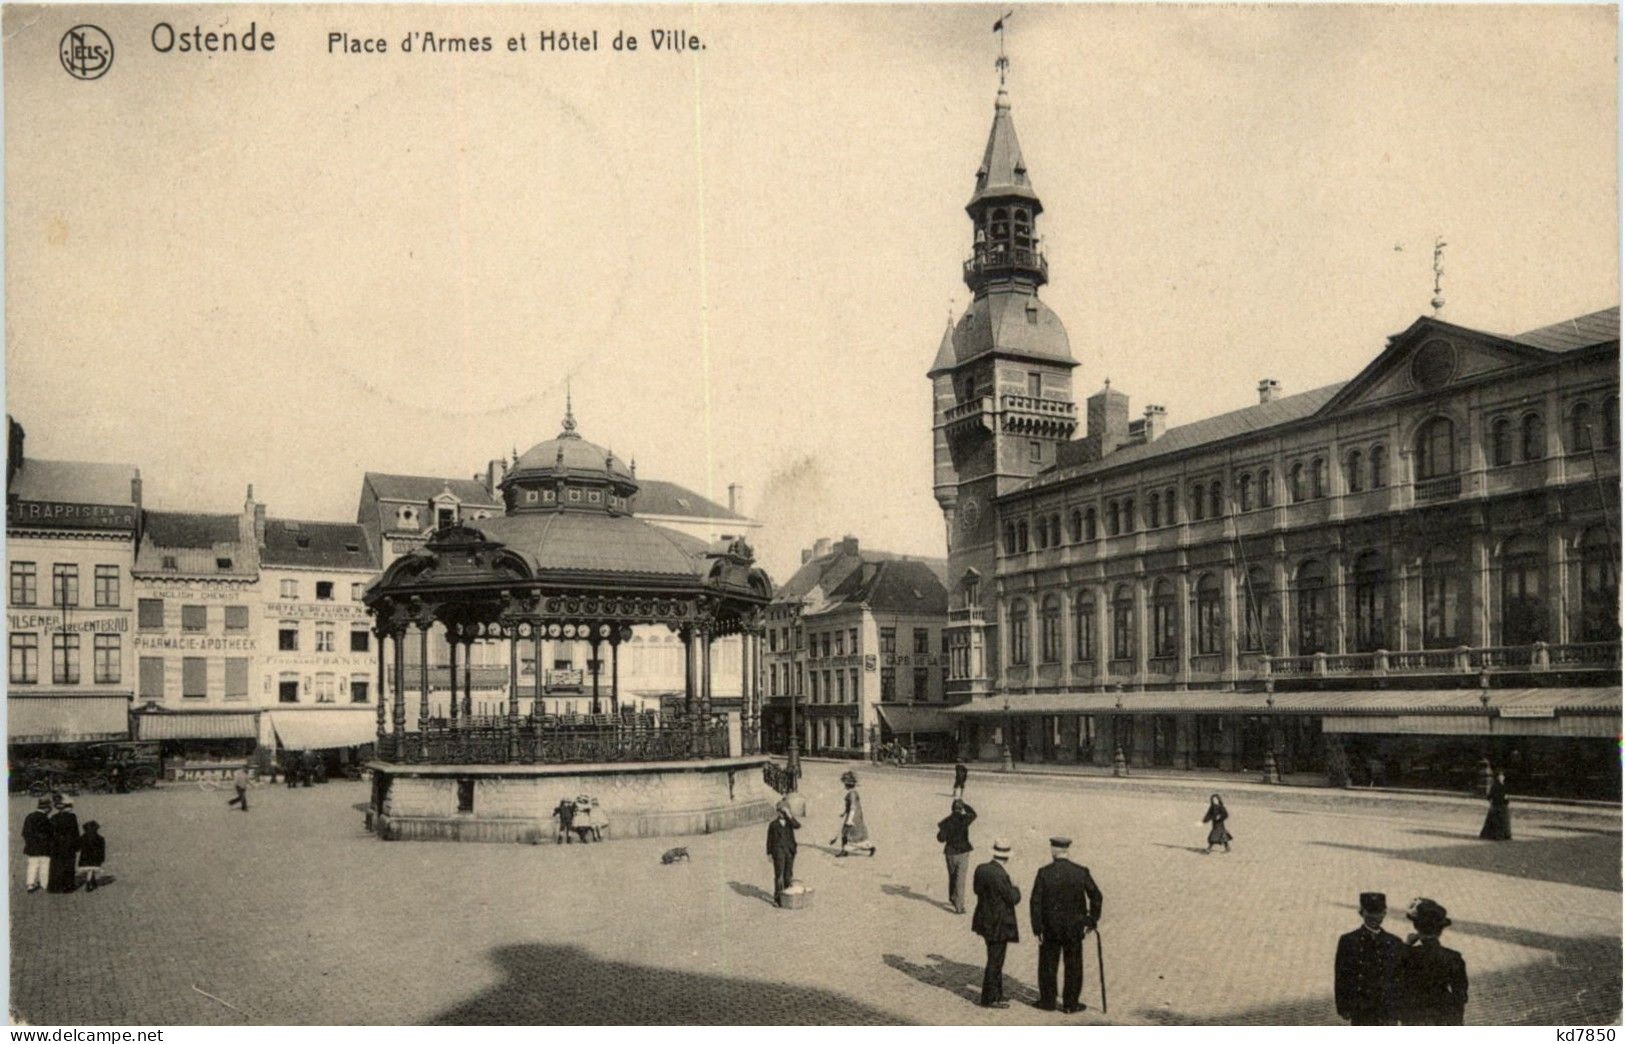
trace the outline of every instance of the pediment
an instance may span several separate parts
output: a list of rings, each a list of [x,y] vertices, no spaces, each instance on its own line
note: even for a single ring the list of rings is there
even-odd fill
[[[1497,336],[1451,324],[1423,316],[1401,333],[1392,336],[1382,353],[1320,409],[1321,416],[1362,406],[1446,390],[1487,375],[1549,360],[1552,353]]]

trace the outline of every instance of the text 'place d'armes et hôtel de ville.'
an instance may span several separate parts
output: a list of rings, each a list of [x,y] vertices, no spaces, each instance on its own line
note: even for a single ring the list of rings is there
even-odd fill
[[[644,31],[547,29],[510,35],[496,34],[474,35],[448,34],[430,30],[412,30],[396,38],[372,32],[335,29],[325,33],[325,49],[329,54],[382,55],[393,51],[402,54],[477,54],[505,51],[513,53],[572,54],[604,51],[626,53],[654,51],[677,54],[705,50],[701,37],[683,28],[654,28]],[[252,22],[242,30],[206,29],[200,25],[185,27],[162,21],[155,23],[149,35],[152,50],[162,55],[245,56],[274,54],[280,42],[271,30]]]

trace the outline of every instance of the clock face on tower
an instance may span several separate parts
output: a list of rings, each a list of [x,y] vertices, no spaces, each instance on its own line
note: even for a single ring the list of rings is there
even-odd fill
[[[981,517],[981,505],[977,498],[972,496],[962,500],[959,512],[960,529],[967,533],[974,531]]]

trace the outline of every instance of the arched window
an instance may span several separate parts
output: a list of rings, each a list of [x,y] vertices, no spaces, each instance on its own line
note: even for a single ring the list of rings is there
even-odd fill
[[[1592,527],[1583,534],[1580,546],[1581,576],[1581,640],[1589,642],[1618,640],[1621,632],[1619,622],[1618,577],[1619,550],[1602,527]]]
[[[1289,473],[1289,495],[1292,503],[1298,503],[1305,499],[1306,491],[1304,479],[1304,465],[1300,462],[1296,462],[1291,467]]]
[[[1211,482],[1209,493],[1209,515],[1213,518],[1220,518],[1224,516],[1223,497],[1223,485],[1221,480],[1216,479]]]
[[[1223,638],[1220,583],[1212,574],[1205,574],[1199,580],[1196,587],[1196,624],[1197,650],[1199,654],[1216,654],[1220,652]]]
[[[1117,587],[1114,593],[1112,604],[1112,658],[1120,660],[1133,659],[1135,655],[1134,642],[1134,600],[1129,586],[1125,584]]]
[[[1447,417],[1434,417],[1423,424],[1416,434],[1416,479],[1423,480],[1453,475],[1456,471],[1453,424]]]
[[[1378,489],[1385,487],[1388,483],[1386,452],[1386,447],[1380,444],[1372,447],[1370,454],[1371,488]]]
[[[1313,498],[1318,499],[1326,497],[1329,493],[1329,485],[1327,464],[1325,458],[1317,457],[1311,461],[1311,493]]]
[[[989,218],[989,238],[992,242],[993,250],[1002,252],[1006,248],[1007,242],[1010,237],[1010,228],[1008,212],[1005,208],[999,207],[990,211]]]
[[[1160,497],[1154,493],[1148,497],[1148,510],[1149,514],[1148,523],[1148,528],[1157,528],[1161,526],[1161,502]]]
[[[1260,470],[1258,477],[1258,503],[1261,508],[1268,508],[1273,506],[1274,498],[1272,475],[1269,469],[1265,468]]]
[[[1119,505],[1115,500],[1108,502],[1107,509],[1107,534],[1110,536],[1117,536],[1120,532]]]
[[[1074,509],[1070,514],[1070,538],[1072,543],[1080,543],[1083,539],[1083,518],[1082,513],[1078,510]]]
[[[1191,521],[1201,521],[1204,517],[1204,495],[1202,487],[1198,484],[1192,486],[1190,492],[1190,504],[1188,516]]]
[[[1310,559],[1303,562],[1297,570],[1295,597],[1297,624],[1297,656],[1329,651],[1330,646],[1329,596],[1325,566],[1318,560]]]
[[[1025,602],[1018,600],[1012,604],[1009,613],[1010,653],[1012,665],[1026,665],[1029,661],[1028,609]]]
[[[1248,473],[1241,473],[1236,478],[1236,482],[1240,511],[1247,512],[1253,510],[1252,493],[1252,476]]]
[[[1346,492],[1355,493],[1362,491],[1364,479],[1363,468],[1363,454],[1358,450],[1354,450],[1347,456],[1345,471],[1345,480]]]
[[[1521,422],[1521,437],[1522,459],[1526,461],[1532,461],[1544,459],[1546,455],[1544,421],[1540,414],[1532,412],[1524,415]]]
[[[1049,595],[1044,598],[1041,608],[1041,654],[1043,663],[1060,662],[1062,650],[1061,618],[1059,600],[1053,595]]]
[[[1014,212],[1014,223],[1015,245],[1023,249],[1030,249],[1032,245],[1032,227],[1028,210],[1017,208]]]
[[[1240,644],[1242,649],[1248,651],[1263,651],[1266,647],[1266,640],[1269,630],[1265,625],[1272,617],[1272,587],[1269,575],[1262,567],[1253,567],[1247,571],[1243,586],[1242,598],[1244,609]]]
[[[1029,549],[1029,529],[1027,520],[1022,520],[1017,523],[1017,549],[1018,553],[1026,553]]]
[[[1583,452],[1591,450],[1594,444],[1592,410],[1588,403],[1581,402],[1575,405],[1571,413],[1571,429],[1570,452]]]
[[[1004,550],[1006,555],[1012,555],[1016,553],[1017,541],[1016,529],[1013,523],[1006,522],[1003,530],[1004,542]]]
[[[1547,617],[1544,597],[1546,556],[1539,538],[1531,535],[1521,535],[1507,539],[1501,551],[1501,580],[1502,645],[1524,645],[1547,639]]]
[[[1087,541],[1094,541],[1097,537],[1097,524],[1096,509],[1091,506],[1085,512],[1084,536]]]
[[[1152,655],[1156,657],[1171,657],[1177,654],[1177,637],[1176,601],[1172,584],[1166,578],[1155,581],[1151,605],[1152,623]]]
[[[1049,523],[1050,529],[1050,546],[1055,547],[1061,545],[1062,540],[1061,517],[1059,513],[1053,513],[1050,517]]]
[[[1499,417],[1493,421],[1491,426],[1490,449],[1491,465],[1496,467],[1507,466],[1513,463],[1513,427],[1511,419],[1506,417]]]
[[[1353,593],[1354,637],[1355,651],[1368,652],[1387,647],[1386,616],[1387,581],[1386,567],[1381,555],[1373,550],[1360,555],[1355,561]]]
[[[1174,525],[1178,523],[1178,498],[1177,489],[1170,488],[1165,491],[1164,497],[1166,521],[1168,525]]]
[[[1135,529],[1136,525],[1134,505],[1134,499],[1131,497],[1125,499],[1123,508],[1122,517],[1124,531],[1132,533]]]
[[[1422,571],[1422,607],[1423,643],[1426,648],[1454,647],[1459,644],[1460,602],[1462,587],[1460,558],[1452,547],[1436,545],[1428,549],[1424,557]]]
[[[1091,662],[1096,659],[1095,640],[1095,596],[1093,591],[1085,590],[1076,593],[1074,607],[1074,639],[1075,659],[1080,662]]]

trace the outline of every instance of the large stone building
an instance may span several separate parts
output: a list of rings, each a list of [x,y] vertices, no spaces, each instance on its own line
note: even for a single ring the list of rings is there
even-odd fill
[[[11,744],[36,745],[126,738],[133,677],[130,573],[141,523],[141,479],[132,465],[32,459],[24,454],[24,429],[9,418],[7,506],[8,634],[8,740]]]
[[[1108,386],[1088,398],[1083,437],[1074,437],[1073,361],[1061,322],[1037,298],[1049,274],[1033,225],[1040,211],[1002,89],[971,205],[975,248],[963,271],[974,301],[944,338],[932,367],[937,491],[949,532],[951,693],[966,749],[979,756],[1111,764],[1120,750],[1128,766],[1296,770],[1431,783],[1466,781],[1486,756],[1506,766],[1524,790],[1614,793],[1618,785],[1619,661],[1618,308],[1519,334],[1501,335],[1427,316],[1373,346],[1371,363],[1347,382],[1284,397],[1276,381],[1260,382],[1258,405],[1170,429],[1159,406],[1130,422],[1128,396]]]
[[[795,727],[802,753],[862,757],[884,740],[934,737],[946,742],[954,727],[943,712],[945,663],[943,634],[947,605],[939,564],[861,548],[855,536],[833,543],[823,539],[802,554],[803,566],[778,589],[766,612],[766,646],[763,653],[764,741],[767,750],[787,751],[794,701]]]

